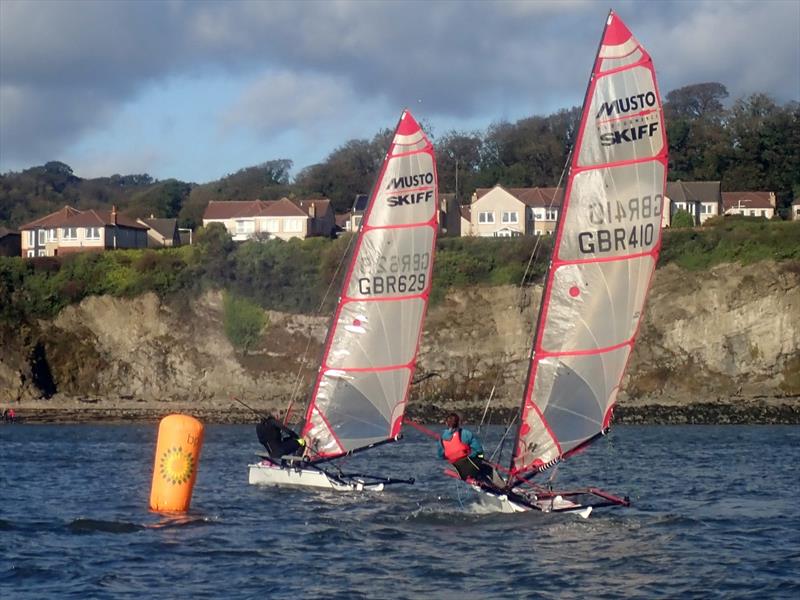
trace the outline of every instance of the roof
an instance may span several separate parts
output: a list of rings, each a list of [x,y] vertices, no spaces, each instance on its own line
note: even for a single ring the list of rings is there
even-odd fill
[[[149,218],[139,220],[165,238],[170,239],[174,237],[177,227],[177,219],[173,218]]]
[[[352,212],[345,212],[347,213],[335,214],[335,224],[340,227],[344,228],[346,224],[350,219]]]
[[[368,204],[369,200],[369,195],[365,194],[357,194],[354,200],[353,208],[353,212],[363,212],[366,208]]]
[[[117,212],[115,208],[109,211],[100,211],[92,209],[81,211],[68,206],[64,208],[20,227],[21,230],[44,228],[67,227],[96,227],[115,226],[145,230],[149,227],[139,223],[127,216]]]
[[[7,227],[0,226],[0,238],[3,238],[10,235],[17,235],[17,236],[21,235],[19,231],[14,230],[6,228]]]
[[[720,181],[687,182],[677,181],[675,182],[667,182],[666,195],[672,202],[694,202],[717,203],[721,202],[721,186]]]
[[[478,188],[475,193],[477,200],[494,189],[500,188],[507,192],[528,206],[534,208],[546,208],[554,206],[559,207],[562,201],[562,194],[558,194],[559,188],[551,187],[508,188],[497,185],[493,188]]]
[[[326,198],[318,199],[291,200],[286,197],[279,200],[225,201],[209,201],[203,216],[203,220],[219,220],[264,217],[309,217],[309,209],[313,205],[318,216],[327,212],[330,206],[330,200]]]
[[[460,213],[461,217],[469,221],[471,217],[471,206],[469,205],[460,205],[459,208]]]
[[[722,197],[723,205],[725,210],[740,208],[758,208],[767,209],[774,208],[775,195],[770,192],[723,192]]]
[[[313,204],[315,208],[315,215],[320,216],[326,213],[330,209],[331,201],[327,198],[320,199],[310,199],[295,201],[305,212],[310,215],[310,208]]]

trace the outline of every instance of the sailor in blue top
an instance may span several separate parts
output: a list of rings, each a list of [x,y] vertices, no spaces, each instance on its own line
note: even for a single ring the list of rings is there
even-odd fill
[[[438,451],[439,458],[447,460],[456,470],[462,479],[470,478],[488,483],[494,487],[492,467],[483,460],[483,448],[477,437],[469,430],[460,427],[460,417],[455,413],[451,413],[446,420],[447,428],[441,434]]]

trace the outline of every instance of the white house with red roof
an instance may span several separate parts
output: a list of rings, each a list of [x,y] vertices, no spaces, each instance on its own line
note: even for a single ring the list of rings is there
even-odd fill
[[[290,200],[285,197],[279,200],[265,201],[261,200],[247,201],[210,201],[202,217],[204,226],[217,222],[224,225],[235,241],[263,238],[278,238],[286,240],[293,238],[304,238],[316,236],[330,236],[334,230],[335,222],[333,210],[329,199]]]
[[[791,211],[790,220],[800,220],[800,198],[793,201],[791,207]]]
[[[561,205],[561,194],[557,192],[557,188],[505,188],[497,184],[494,188],[478,188],[473,195],[469,211],[469,228],[462,224],[461,236],[498,237],[508,237],[550,234],[554,231]],[[462,218],[467,218],[466,214],[462,213]]]
[[[776,198],[774,192],[722,192],[722,202],[725,215],[740,215],[754,217],[761,217],[769,219],[774,218],[776,207]]]
[[[63,209],[21,226],[21,256],[26,257],[53,256],[89,250],[100,251],[109,249],[138,248],[147,248],[147,233],[148,227],[127,216],[118,213],[115,206],[109,211],[97,210],[93,209],[82,211],[66,205]]]

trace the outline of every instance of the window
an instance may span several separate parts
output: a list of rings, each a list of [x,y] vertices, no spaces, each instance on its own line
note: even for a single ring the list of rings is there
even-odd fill
[[[53,228],[48,230],[48,241],[53,242],[53,241],[57,241],[58,237],[57,233],[57,229]]]
[[[29,231],[28,232],[28,246],[32,247],[36,245],[36,232],[35,230],[31,230]]]
[[[766,210],[761,210],[760,213],[761,213],[760,215],[761,217],[765,217],[767,216],[766,214]]]
[[[284,223],[284,232],[302,232],[302,219],[286,219]]]
[[[27,251],[27,257],[35,257],[36,254],[35,251],[36,250],[30,249],[28,250]]]
[[[558,212],[557,209],[547,209],[546,214],[546,220],[556,220]]]
[[[86,230],[86,238],[92,240],[100,240],[100,227],[88,227]]]
[[[518,212],[514,211],[503,211],[502,216],[502,223],[518,223]]]
[[[479,223],[494,223],[495,221],[494,212],[479,212]]]
[[[42,229],[38,229],[38,243],[39,245],[43,245],[45,244],[47,240],[46,238],[47,234],[46,230]]]
[[[542,220],[544,219],[545,213],[543,210],[536,210],[538,211],[534,211],[534,215],[535,219]]]
[[[751,209],[750,208],[749,214],[750,216],[754,216],[756,215],[755,210]]]
[[[77,240],[77,229],[74,227],[68,227],[66,228],[62,228],[62,238],[65,240]]]
[[[38,251],[38,255],[39,257],[43,257],[46,256],[46,251],[43,249],[39,249]]]
[[[235,222],[236,228],[236,234],[245,234],[254,232],[255,228],[255,224],[253,220],[238,220]]]
[[[353,223],[356,230],[361,226],[363,215],[357,215],[353,217]]]
[[[266,231],[274,233],[279,231],[279,223],[277,219],[266,219]]]

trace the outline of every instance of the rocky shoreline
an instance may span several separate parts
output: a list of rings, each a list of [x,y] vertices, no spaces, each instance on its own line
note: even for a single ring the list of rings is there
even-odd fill
[[[192,415],[209,424],[242,424],[255,422],[259,418],[251,411],[235,405],[201,406],[178,403],[132,403],[99,405],[95,402],[76,402],[66,406],[46,406],[42,404],[13,406],[21,422],[47,424],[154,423],[168,414],[179,412]],[[729,424],[800,424],[800,397],[775,399],[751,400],[744,402],[702,402],[677,405],[673,404],[621,405],[616,407],[613,422],[617,424],[668,425],[696,424],[700,425]],[[461,414],[466,423],[479,423],[483,415],[483,406],[439,406],[432,404],[423,407],[415,406],[409,408],[408,417],[426,423],[439,423],[447,412],[454,410]],[[507,424],[513,417],[517,408],[497,407],[487,413],[486,421],[495,424]],[[275,407],[258,407],[266,413]]]

